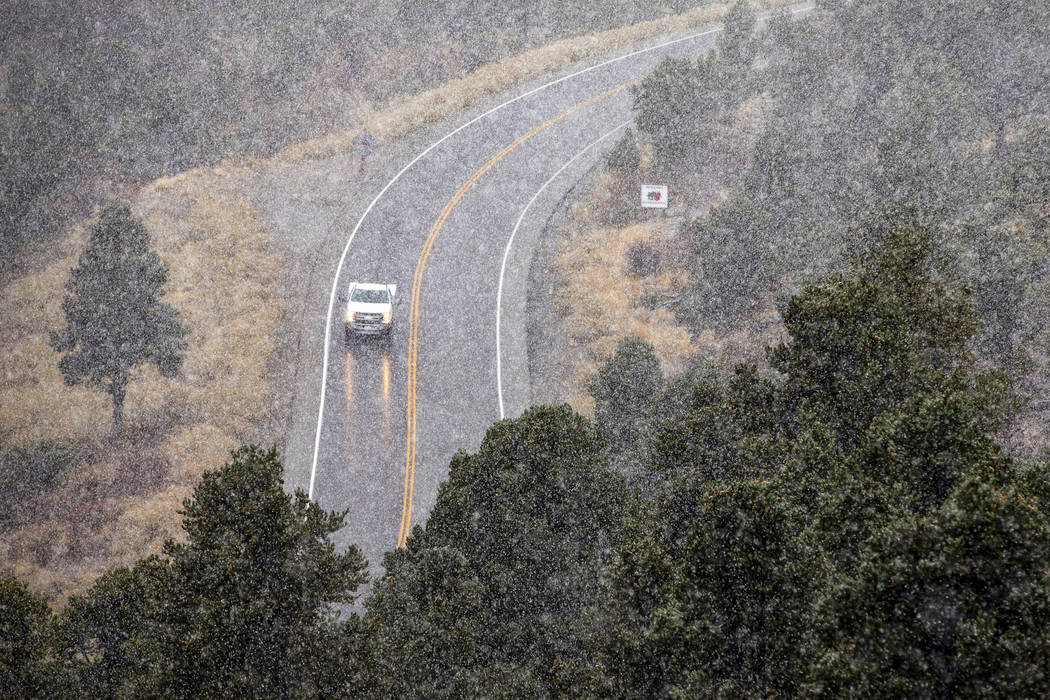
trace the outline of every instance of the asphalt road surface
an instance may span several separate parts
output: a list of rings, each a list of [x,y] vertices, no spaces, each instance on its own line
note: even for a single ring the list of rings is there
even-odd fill
[[[378,143],[363,181],[356,173],[358,161],[349,153],[311,164],[309,169],[274,166],[258,178],[256,203],[295,260],[289,267],[297,313],[296,364],[285,447],[288,481],[331,510],[349,509],[346,527],[337,535],[337,545],[358,544],[377,575],[383,553],[403,543],[411,526],[424,523],[456,450],[476,451],[487,428],[502,417],[515,418],[531,403],[526,331],[526,287],[529,265],[546,221],[566,191],[597,163],[632,118],[630,86],[667,57],[695,57],[713,47],[718,35],[715,28],[662,38],[543,78],[393,144]],[[389,343],[366,340],[346,344],[343,332],[343,305],[331,297],[354,280],[398,284],[394,333]]]

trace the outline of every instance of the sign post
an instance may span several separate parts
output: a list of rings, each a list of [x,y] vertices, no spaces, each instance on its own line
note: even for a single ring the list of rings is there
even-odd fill
[[[360,158],[360,171],[364,171],[365,159],[371,153],[375,145],[375,139],[366,127],[354,137],[351,142],[352,149]]]
[[[668,204],[668,185],[651,185],[643,184],[641,187],[641,206],[644,208],[667,208]]]

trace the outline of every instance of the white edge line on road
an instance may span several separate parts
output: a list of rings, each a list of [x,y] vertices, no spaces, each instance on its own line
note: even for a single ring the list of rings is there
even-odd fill
[[[401,169],[382,189],[370,203],[351,232],[338,262],[333,280],[326,317],[320,398],[308,492],[308,496],[311,500],[315,481],[322,424],[323,420],[328,366],[332,314],[337,293],[339,277],[353,239],[373,207],[391,186],[409,169],[433,149],[459,132],[487,116],[515,102],[540,91],[583,74],[637,55],[687,41],[699,38],[722,31],[721,26],[648,47],[643,48],[580,70],[534,88],[504,102],[473,118],[432,144]],[[793,15],[811,9],[807,7],[803,9],[792,10]]]
[[[636,55],[711,34],[721,31],[720,27],[690,35],[649,47],[637,50],[578,71],[532,89],[506,101],[473,118],[432,144],[401,169],[382,189],[370,203],[350,234],[340,258],[333,279],[325,325],[321,388],[317,423],[308,492],[308,497],[312,500],[314,487],[324,409],[328,366],[332,314],[337,293],[339,278],[353,239],[373,207],[391,186],[395,184],[404,173],[427,154],[446,140],[483,118],[521,99],[557,84],[604,66],[627,59]]]
[[[542,192],[572,164],[606,138],[630,124],[633,120],[626,120],[591,142],[562,165],[535,193],[523,209],[517,220],[508,240],[503,257],[498,286],[496,312],[496,371],[499,414],[501,420],[505,418],[502,382],[501,339],[501,315],[504,280],[507,263],[514,239],[527,212]]]

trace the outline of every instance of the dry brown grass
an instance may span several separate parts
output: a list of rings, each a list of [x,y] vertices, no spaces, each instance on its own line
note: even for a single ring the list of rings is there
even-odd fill
[[[164,380],[153,368],[139,368],[130,385],[126,403],[127,441],[116,443],[104,437],[112,428],[109,396],[83,387],[65,387],[47,336],[60,325],[63,285],[86,241],[86,224],[55,244],[52,259],[0,289],[5,332],[0,341],[0,446],[43,439],[78,441],[87,456],[50,491],[22,505],[0,544],[0,573],[17,575],[59,605],[72,593],[86,589],[101,573],[158,551],[164,539],[181,536],[179,508],[203,472],[223,464],[231,449],[242,442],[265,439],[255,431],[267,423],[272,400],[267,364],[275,352],[273,337],[284,308],[273,292],[282,262],[271,238],[241,194],[247,173],[270,161],[293,166],[299,159],[319,159],[348,150],[351,137],[365,124],[381,139],[391,139],[457,111],[520,82],[639,41],[715,21],[729,6],[721,3],[673,17],[558,43],[480,68],[467,76],[415,97],[399,99],[379,110],[363,109],[353,128],[290,147],[269,161],[252,160],[157,180],[132,197],[132,208],[151,230],[154,246],[169,268],[167,301],[175,305],[191,332],[181,376]],[[582,266],[589,307],[600,310],[597,318],[575,318],[594,351],[579,374],[584,377],[624,334],[640,334],[652,341],[667,370],[673,370],[696,349],[666,310],[647,311],[631,308],[630,299],[646,289],[675,291],[683,282],[681,273],[672,271],[645,283],[628,279],[605,245],[612,238],[618,255],[637,239],[668,236],[667,228],[643,226],[619,231],[592,231],[591,249],[607,257],[569,259],[563,264]],[[765,8],[791,4],[784,0],[756,3]]]
[[[41,439],[75,439],[90,456],[52,490],[20,508],[15,528],[6,532],[0,551],[5,570],[26,579],[35,589],[60,602],[69,593],[87,587],[100,573],[158,551],[163,540],[180,535],[179,507],[205,470],[217,468],[237,444],[264,438],[256,430],[266,419],[271,400],[266,364],[274,351],[274,335],[283,307],[271,290],[282,263],[267,231],[238,193],[242,171],[219,168],[160,180],[143,189],[131,204],[151,232],[153,245],[170,269],[165,301],[175,305],[190,333],[181,376],[166,380],[151,367],[139,368],[131,382],[126,403],[127,441],[117,442],[98,437],[111,431],[111,408],[108,395],[82,387],[66,387],[57,368],[58,355],[48,345],[48,330],[60,327],[63,285],[84,244],[85,228],[79,229],[62,242],[60,259],[0,290],[0,301],[14,322],[0,344],[0,437],[4,444],[22,444]]]
[[[573,369],[571,405],[578,411],[589,414],[593,409],[593,402],[586,389],[588,382],[603,361],[610,357],[621,340],[634,335],[651,343],[665,373],[680,371],[695,353],[688,331],[679,325],[667,308],[648,309],[637,306],[637,300],[646,292],[664,295],[677,295],[686,281],[683,269],[670,268],[653,277],[638,279],[628,274],[625,262],[628,247],[639,241],[647,241],[660,249],[669,246],[673,233],[669,225],[661,221],[635,224],[620,228],[589,225],[587,202],[575,206],[569,223],[560,231],[555,272],[561,282],[556,300],[569,345],[583,351]]]
[[[349,150],[352,137],[363,127],[367,127],[378,139],[389,140],[471,106],[481,99],[500,92],[533,77],[558,71],[580,60],[604,55],[619,48],[661,36],[716,22],[728,9],[732,3],[714,3],[682,14],[622,27],[593,35],[570,38],[499,61],[481,66],[464,77],[411,97],[399,97],[380,109],[363,116],[352,128],[290,146],[277,155],[277,160],[320,159]],[[762,10],[789,6],[796,3],[788,0],[758,0],[753,6]]]
[[[706,188],[696,188],[691,198],[679,197],[670,217],[651,211],[642,215],[643,222],[620,227],[602,225],[603,216],[612,206],[612,199],[620,195],[613,175],[602,173],[572,207],[566,221],[557,232],[558,239],[555,268],[558,285],[556,302],[569,345],[580,359],[573,367],[568,402],[579,412],[591,415],[594,402],[586,387],[601,365],[613,354],[619,341],[632,336],[644,339],[653,346],[665,376],[675,375],[701,359],[727,371],[740,361],[764,366],[765,348],[782,340],[783,326],[778,313],[771,309],[760,312],[733,333],[718,335],[712,330],[704,330],[694,338],[665,305],[650,309],[639,303],[647,295],[670,301],[683,290],[687,282],[692,252],[679,227],[682,222],[721,201],[725,195],[725,180],[709,183]],[[654,248],[663,264],[659,274],[639,279],[628,273],[628,249],[643,241]],[[750,155],[751,141],[733,133],[734,151],[740,156],[731,163],[735,170]],[[641,170],[646,173],[652,158],[650,149],[641,149]],[[750,116],[755,107],[747,103],[741,110]]]
[[[603,362],[611,356],[620,341],[631,336],[644,339],[653,346],[665,376],[676,374],[698,360],[705,360],[728,371],[738,361],[764,365],[764,348],[779,341],[782,336],[782,325],[776,311],[767,311],[755,316],[742,328],[727,335],[717,335],[709,329],[692,338],[667,307],[646,308],[638,303],[646,292],[671,299],[683,289],[689,272],[680,259],[652,278],[637,279],[627,272],[626,253],[631,244],[645,240],[660,249],[676,248],[672,226],[662,221],[639,223],[617,229],[587,224],[588,212],[594,201],[579,205],[570,222],[560,232],[556,273],[560,281],[556,302],[570,346],[577,349],[582,360],[574,365],[569,402],[578,412],[590,415],[593,411],[593,401],[588,392],[588,383]]]

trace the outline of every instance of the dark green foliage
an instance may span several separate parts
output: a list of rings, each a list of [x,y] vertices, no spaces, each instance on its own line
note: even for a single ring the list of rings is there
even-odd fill
[[[600,368],[590,385],[590,392],[595,401],[595,420],[611,451],[616,454],[638,440],[645,420],[651,411],[662,381],[659,361],[649,343],[639,338],[626,338],[619,343],[613,356]]]
[[[994,469],[1003,458],[997,445],[988,435],[988,425],[981,413],[985,398],[981,389],[975,386],[955,386],[940,394],[919,392],[875,418],[869,427],[858,455],[859,464],[872,479],[895,491],[895,500],[912,510],[925,513],[941,505],[961,479],[968,473],[983,468]]]
[[[51,697],[54,686],[54,669],[47,656],[52,613],[44,600],[30,591],[22,582],[15,578],[8,577],[0,579],[0,685],[0,694],[13,698]]]
[[[1046,283],[1050,276],[1050,128],[1036,123],[1022,132],[1010,146],[999,167],[989,178],[990,203],[967,221],[965,237],[973,242],[975,254],[966,258],[966,277],[972,281],[975,299],[986,327],[980,348],[1015,378],[1025,376],[1040,362],[1038,348],[1047,346],[1045,335],[1050,324],[1050,304],[1046,292]]]
[[[777,262],[784,252],[778,249],[774,222],[766,211],[753,200],[739,195],[712,209],[708,217],[687,224],[696,262],[692,272],[689,285],[676,307],[679,316],[690,328],[699,329],[713,327],[723,331],[734,327],[762,306],[772,286]]]
[[[703,146],[707,138],[705,122],[714,119],[720,107],[720,96],[716,91],[720,80],[715,59],[703,58],[697,60],[668,58],[662,61],[654,72],[633,88],[637,130],[653,143],[655,157],[662,167],[680,167],[680,162]]]
[[[7,272],[16,262],[23,246],[36,239],[52,239],[58,228],[54,211],[55,199],[62,199],[69,181],[81,175],[95,160],[89,149],[78,152],[86,141],[81,116],[75,108],[61,74],[43,75],[39,67],[34,68],[27,57],[21,56],[6,62],[7,81],[4,100],[9,105],[0,119],[0,272]]]
[[[944,56],[946,61],[957,68],[985,128],[996,131],[1008,120],[1028,110],[1045,106],[1045,87],[1050,76],[1050,67],[1045,50],[1045,28],[1050,25],[1050,4],[1044,1],[1001,0],[991,3],[973,1],[959,2],[904,3],[893,0],[866,3],[826,4],[825,8],[842,31],[843,46],[848,52],[848,59],[870,83],[870,91],[887,89],[895,67],[918,51],[928,49]]]
[[[1013,147],[997,174],[998,182],[999,203],[1006,211],[1020,213],[1034,208],[1045,217],[1045,212],[1050,205],[1050,125],[1036,123],[1024,132]]]
[[[78,459],[77,448],[71,443],[55,442],[44,440],[25,446],[15,446],[0,448],[0,522],[5,521],[14,513],[21,502],[50,488],[56,478],[71,467]]]
[[[644,532],[625,543],[616,566],[621,622],[609,649],[615,667],[605,669],[614,679],[618,694],[649,697],[746,697],[791,695],[805,672],[797,662],[797,651],[807,633],[807,602],[820,579],[818,562],[797,535],[802,524],[791,512],[791,505],[776,486],[767,482],[744,481],[704,488],[693,518],[682,537],[665,540],[658,534]],[[658,599],[652,600],[654,587],[660,591]]]
[[[729,382],[706,379],[695,385],[688,410],[658,427],[652,449],[651,467],[657,472],[680,482],[679,493],[685,493],[692,486],[759,476],[763,468],[768,470],[771,465],[753,460],[753,451],[772,448],[772,441],[782,428],[775,413],[776,387],[767,379],[760,377],[753,366],[739,365]],[[692,516],[691,510],[695,504],[687,500],[682,516],[683,522]]]
[[[754,35],[757,18],[749,3],[745,0],[737,0],[722,17],[723,29],[718,38],[717,50],[724,82],[722,89],[727,98],[727,104],[738,104],[749,94],[753,64],[757,56],[759,46]]]
[[[167,268],[149,247],[149,235],[144,225],[133,217],[128,205],[110,205],[103,210],[76,268],[71,270],[62,306],[67,326],[52,335],[52,347],[64,354],[58,364],[67,384],[74,385],[86,380],[89,386],[106,391],[112,398],[115,434],[120,435],[123,429],[123,408],[127,384],[135,367],[146,362],[155,364],[163,376],[174,377],[181,367],[186,346],[183,337],[189,332],[179,323],[177,309],[160,301],[167,278]]]
[[[758,47],[753,35],[756,17],[746,2],[736,2],[724,16],[725,29],[719,38],[718,49],[695,60],[668,58],[661,62],[654,71],[633,88],[636,129],[652,144],[656,163],[664,172],[682,172],[712,141],[712,128],[754,91],[755,84],[750,75]]]
[[[529,409],[519,418],[492,425],[476,455],[458,454],[424,530],[416,529],[405,549],[388,554],[385,563],[388,574],[369,600],[366,621],[374,631],[382,696],[421,697],[549,695],[561,688],[576,687],[585,670],[589,629],[585,612],[602,591],[602,568],[616,542],[625,494],[623,482],[605,469],[602,440],[588,422],[566,407]]]
[[[660,254],[657,248],[651,243],[647,241],[639,241],[630,245],[626,252],[626,265],[628,273],[637,278],[651,277],[660,273],[662,267]]]
[[[931,518],[903,518],[872,538],[854,575],[836,584],[821,614],[824,621],[822,647],[808,682],[807,693],[823,697],[841,697],[846,694],[870,697],[1041,697],[1050,674],[1050,633],[1044,623],[1050,613],[1050,558],[1050,532],[1045,511],[1036,510],[1014,486],[998,487],[978,477],[966,481]]]
[[[611,150],[605,156],[606,164],[608,168],[621,174],[636,174],[640,164],[640,157],[636,140],[631,130],[626,129],[624,134]]]
[[[4,670],[32,694],[79,697],[347,696],[356,697],[1038,697],[1050,676],[1050,463],[1023,464],[1005,455],[992,436],[1004,417],[1004,378],[983,368],[969,347],[980,330],[968,292],[935,265],[925,235],[871,226],[866,235],[882,242],[849,272],[810,286],[786,304],[788,338],[770,353],[779,375],[741,364],[729,378],[704,365],[664,382],[651,348],[640,341],[625,342],[595,380],[596,401],[609,427],[632,425],[615,463],[631,471],[633,491],[612,471],[600,431],[566,407],[538,407],[491,426],[477,454],[457,453],[425,528],[417,526],[404,548],[388,553],[364,614],[337,621],[333,605],[351,603],[365,567],[356,548],[337,556],[330,539],[344,519],[283,491],[277,453],[243,447],[222,470],[207,474],[185,507],[186,543],[167,543],[164,554],[103,576],[87,594],[74,596],[57,620],[16,581],[4,588]]]
[[[170,561],[177,599],[168,601],[161,613],[164,648],[174,651],[160,678],[160,686],[191,696],[289,695],[310,682],[288,672],[306,663],[303,653],[310,649],[309,636],[332,619],[328,605],[353,602],[355,588],[365,581],[365,562],[355,547],[336,555],[330,536],[341,528],[345,514],[325,512],[298,491],[294,497],[283,491],[282,467],[276,452],[246,446],[234,454],[231,462],[219,471],[207,473],[185,505],[183,526],[188,536],[187,543],[169,543],[164,550]]]
[[[651,75],[653,94],[671,94],[660,85],[707,92],[675,96],[678,106],[648,110],[639,102],[638,127],[651,139],[658,133],[648,128],[655,113],[667,113],[670,125],[704,99],[730,106],[724,86],[734,84],[732,64],[743,66],[741,80],[772,96],[772,115],[762,124],[747,170],[730,201],[748,201],[753,210],[738,218],[742,225],[727,226],[724,207],[715,207],[693,226],[694,231],[723,230],[732,237],[695,258],[687,302],[679,306],[681,317],[695,333],[710,327],[739,327],[755,297],[796,290],[803,279],[842,269],[853,251],[871,246],[857,223],[897,209],[920,212],[938,260],[959,260],[959,272],[971,287],[987,332],[978,349],[1017,377],[1030,370],[1030,349],[1045,357],[1038,345],[1050,319],[1050,307],[1040,302],[1047,269],[1046,220],[1040,163],[1046,160],[1045,116],[1050,105],[1050,54],[1045,50],[1048,2],[961,2],[903,3],[893,0],[818,4],[817,10],[793,21],[787,13],[775,14],[762,38],[764,65],[757,69],[747,55],[757,42],[732,40],[731,24],[747,37],[745,12],[730,23],[720,41],[717,85],[697,81],[695,68],[684,63],[660,68]],[[706,146],[700,138],[686,139],[687,152],[672,155],[685,178]],[[720,294],[714,274],[725,264],[725,288]],[[762,230],[764,247],[755,249],[752,230]],[[700,134],[698,119],[685,120]]]
[[[856,262],[852,273],[807,288],[787,304],[788,339],[770,354],[783,377],[764,378],[752,367],[740,366],[730,381],[707,376],[691,382],[692,400],[687,410],[671,409],[640,454],[649,455],[656,476],[649,499],[634,509],[614,563],[613,599],[603,623],[609,631],[589,686],[594,694],[617,697],[882,696],[1035,696],[1047,673],[1044,621],[1050,598],[1045,468],[1019,469],[990,437],[1005,416],[1003,377],[981,369],[968,345],[980,330],[967,292],[934,266],[922,234],[873,232],[884,245]]]
[[[108,572],[98,579],[87,593],[73,595],[59,615],[55,640],[56,651],[66,666],[71,689],[79,696],[104,698],[133,696],[148,687],[149,680],[168,660],[160,656],[159,639],[161,628],[158,620],[160,601],[172,597],[172,571],[169,563],[156,556],[139,561],[131,568],[124,567]]]
[[[120,569],[103,576],[87,594],[73,597],[60,619],[59,649],[81,693],[94,697],[133,696],[221,697],[282,697],[314,694],[323,689],[354,687],[355,667],[344,658],[336,668],[326,666],[336,652],[355,649],[353,623],[338,624],[333,605],[352,603],[357,586],[365,581],[365,563],[355,546],[338,555],[330,538],[342,526],[344,514],[325,512],[298,491],[294,497],[284,492],[278,453],[245,446],[220,470],[207,473],[184,507],[186,543],[167,542],[164,557],[142,560],[131,569]]]
[[[811,411],[834,431],[842,446],[855,447],[873,419],[917,393],[940,394],[959,382],[994,389],[993,378],[973,371],[974,360],[968,345],[980,327],[968,291],[950,287],[933,266],[928,238],[922,233],[898,232],[890,234],[882,251],[861,264],[856,280],[836,276],[821,286],[810,286],[791,300],[782,316],[792,341],[774,348],[770,355],[772,365],[787,376],[786,399],[800,410]],[[984,428],[993,430],[1001,417],[992,401]]]
[[[835,46],[828,40],[824,27],[803,18],[797,19],[784,7],[773,11],[768,21],[761,50],[770,56],[770,63],[762,72],[764,77],[763,86],[771,91],[785,111],[785,119],[791,110],[804,109],[816,102],[820,94],[828,90],[835,65],[831,57],[835,54]]]
[[[377,696],[427,697],[443,693],[452,694],[454,684],[470,681],[457,678],[457,674],[466,674],[481,664],[484,649],[479,643],[476,621],[481,613],[482,587],[463,554],[451,547],[435,547],[416,551],[396,550],[387,554],[383,565],[389,574],[368,600],[368,622],[373,624],[371,678]]]

